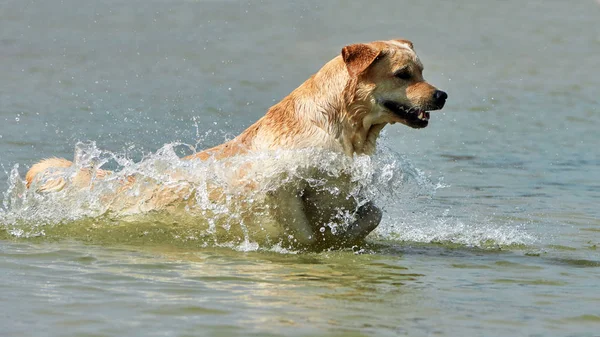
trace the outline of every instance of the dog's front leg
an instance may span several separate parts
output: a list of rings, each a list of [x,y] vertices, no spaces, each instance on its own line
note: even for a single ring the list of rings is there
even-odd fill
[[[271,194],[270,208],[275,219],[279,225],[283,228],[288,240],[290,240],[292,244],[307,245],[314,243],[315,239],[312,227],[307,217],[304,203],[300,194],[296,189],[290,188],[280,188],[279,190]]]
[[[346,235],[349,241],[358,241],[363,239],[372,231],[378,226],[382,218],[382,211],[371,202],[369,202],[359,208],[356,215],[356,221],[349,226],[346,232]]]

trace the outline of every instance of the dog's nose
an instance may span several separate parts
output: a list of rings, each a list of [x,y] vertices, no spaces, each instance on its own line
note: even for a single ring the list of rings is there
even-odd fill
[[[444,101],[448,98],[448,97],[447,93],[439,90],[436,90],[434,93],[434,98],[437,102]]]
[[[438,109],[440,109],[444,106],[445,102],[448,97],[447,93],[443,91],[439,90],[436,90],[433,95],[433,99],[434,99],[436,106],[437,104]]]

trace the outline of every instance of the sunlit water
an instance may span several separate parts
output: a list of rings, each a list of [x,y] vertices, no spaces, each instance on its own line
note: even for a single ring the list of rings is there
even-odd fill
[[[600,192],[599,107],[600,4],[592,0],[575,2],[434,2],[384,1],[364,3],[334,2],[279,2],[163,1],[115,3],[77,2],[0,2],[0,162],[4,184],[0,217],[0,327],[6,336],[194,336],[199,335],[376,336],[594,336],[600,331],[600,252]],[[176,158],[234,137],[349,43],[396,37],[411,38],[425,66],[425,78],[450,94],[445,110],[433,113],[429,127],[419,131],[396,125],[385,128],[377,155],[350,162],[331,154],[308,151],[239,158],[233,163],[189,163]],[[259,224],[261,193],[248,195],[228,186],[222,165],[264,164],[254,177],[265,179],[303,172],[311,160],[322,172],[355,176],[362,197],[374,201],[385,211],[382,223],[363,246],[307,253],[254,234],[242,213],[249,208]],[[218,184],[230,198],[223,204],[210,203],[208,198],[196,197],[183,213],[192,217],[184,219],[163,214],[140,218],[144,210],[119,201],[104,202],[122,178],[134,174],[140,182],[136,192],[155,183],[187,189],[200,197],[209,184]],[[22,179],[28,167],[41,158],[58,155],[72,160],[75,152],[78,165],[101,164],[117,173],[91,191],[66,190],[45,196],[24,188]]]

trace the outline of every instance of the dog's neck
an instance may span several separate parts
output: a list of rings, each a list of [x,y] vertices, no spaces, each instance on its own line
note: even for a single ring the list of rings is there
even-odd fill
[[[357,78],[349,80],[344,90],[345,100],[345,114],[349,121],[349,135],[354,153],[371,155],[375,152],[377,139],[381,131],[387,124],[373,119],[374,115],[372,111],[376,105],[369,97],[366,93],[372,91],[372,87],[365,90],[357,86]]]
[[[265,116],[247,131],[256,130],[259,143],[270,142],[275,146],[283,145],[287,148],[318,147],[334,151],[342,152],[349,156],[356,154],[372,154],[375,150],[377,137],[385,124],[371,124],[367,118],[373,103],[365,97],[361,97],[360,90],[357,90],[356,78],[351,78],[341,57],[337,57],[329,62],[282,101],[270,108]],[[280,128],[281,134],[277,139],[267,139],[259,134],[261,126]]]

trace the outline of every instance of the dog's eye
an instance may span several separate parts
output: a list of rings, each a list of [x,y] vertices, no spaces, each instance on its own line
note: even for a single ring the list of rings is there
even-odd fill
[[[402,69],[393,74],[395,77],[403,80],[407,80],[411,78],[411,74],[408,69]]]

